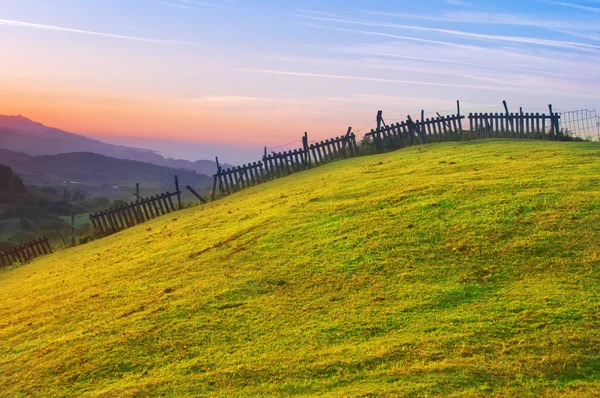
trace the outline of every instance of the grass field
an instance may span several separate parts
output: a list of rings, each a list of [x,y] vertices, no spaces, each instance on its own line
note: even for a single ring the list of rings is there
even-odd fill
[[[208,205],[178,212],[124,232],[0,272],[0,394],[7,396],[87,396],[91,397],[198,396],[503,396],[600,396],[600,144],[492,140],[412,147],[391,153],[341,161],[256,187]]]

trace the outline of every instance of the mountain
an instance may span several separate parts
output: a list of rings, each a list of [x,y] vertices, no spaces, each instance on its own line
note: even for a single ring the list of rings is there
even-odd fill
[[[15,116],[0,115],[0,148],[36,156],[43,155],[51,155],[74,152],[90,152],[114,158],[133,160],[168,167],[194,170],[202,174],[212,176],[216,171],[216,162],[208,160],[202,160],[195,162],[179,159],[166,158],[150,150],[110,144],[89,138],[85,136],[64,131],[56,128],[48,127],[40,123],[31,120],[21,115]],[[228,164],[222,167],[230,167]]]
[[[492,140],[421,145],[383,154],[336,162],[254,187],[220,200],[161,217],[117,234],[71,249],[66,249],[0,273],[0,382],[3,396],[77,396],[128,397],[161,396],[266,397],[270,396],[391,397],[597,397],[599,393],[600,196],[598,192],[599,144]]]
[[[6,150],[0,150],[0,163],[10,166],[23,178],[26,183],[33,183],[37,181],[52,182],[60,182],[64,181],[100,185],[105,183],[116,185],[129,184],[138,182],[148,185],[173,184],[174,175],[178,175],[180,181],[183,186],[188,184],[200,188],[211,186],[213,178],[189,169],[176,169],[158,165],[126,159],[119,159],[93,153],[75,152],[53,155],[31,156]]]

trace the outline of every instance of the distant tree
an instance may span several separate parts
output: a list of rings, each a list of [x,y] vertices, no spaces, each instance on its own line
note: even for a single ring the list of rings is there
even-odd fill
[[[85,201],[85,195],[84,195],[78,191],[77,190],[73,196],[73,200],[76,201]]]
[[[63,199],[67,199],[67,200],[71,199],[71,193],[66,189],[64,189],[63,195]]]
[[[0,165],[0,191],[8,194],[10,201],[14,201],[17,194],[21,193],[26,193],[27,190],[21,178],[14,174],[11,168],[4,165]]]

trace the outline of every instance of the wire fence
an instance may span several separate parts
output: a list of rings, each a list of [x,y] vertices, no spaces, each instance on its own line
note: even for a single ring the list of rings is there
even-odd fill
[[[582,109],[582,110],[558,112],[561,116],[561,127],[568,135],[586,140],[596,141],[600,141],[600,119],[595,110]]]

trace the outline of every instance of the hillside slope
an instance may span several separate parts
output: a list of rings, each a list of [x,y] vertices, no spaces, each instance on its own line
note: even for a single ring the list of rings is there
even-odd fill
[[[415,396],[437,395],[472,396],[600,396],[600,148],[597,144],[523,141],[481,141],[412,147],[392,153],[342,161],[265,184],[210,204],[177,213],[83,246],[58,252],[27,265],[0,272],[0,387],[9,396],[238,396],[242,395]]]

